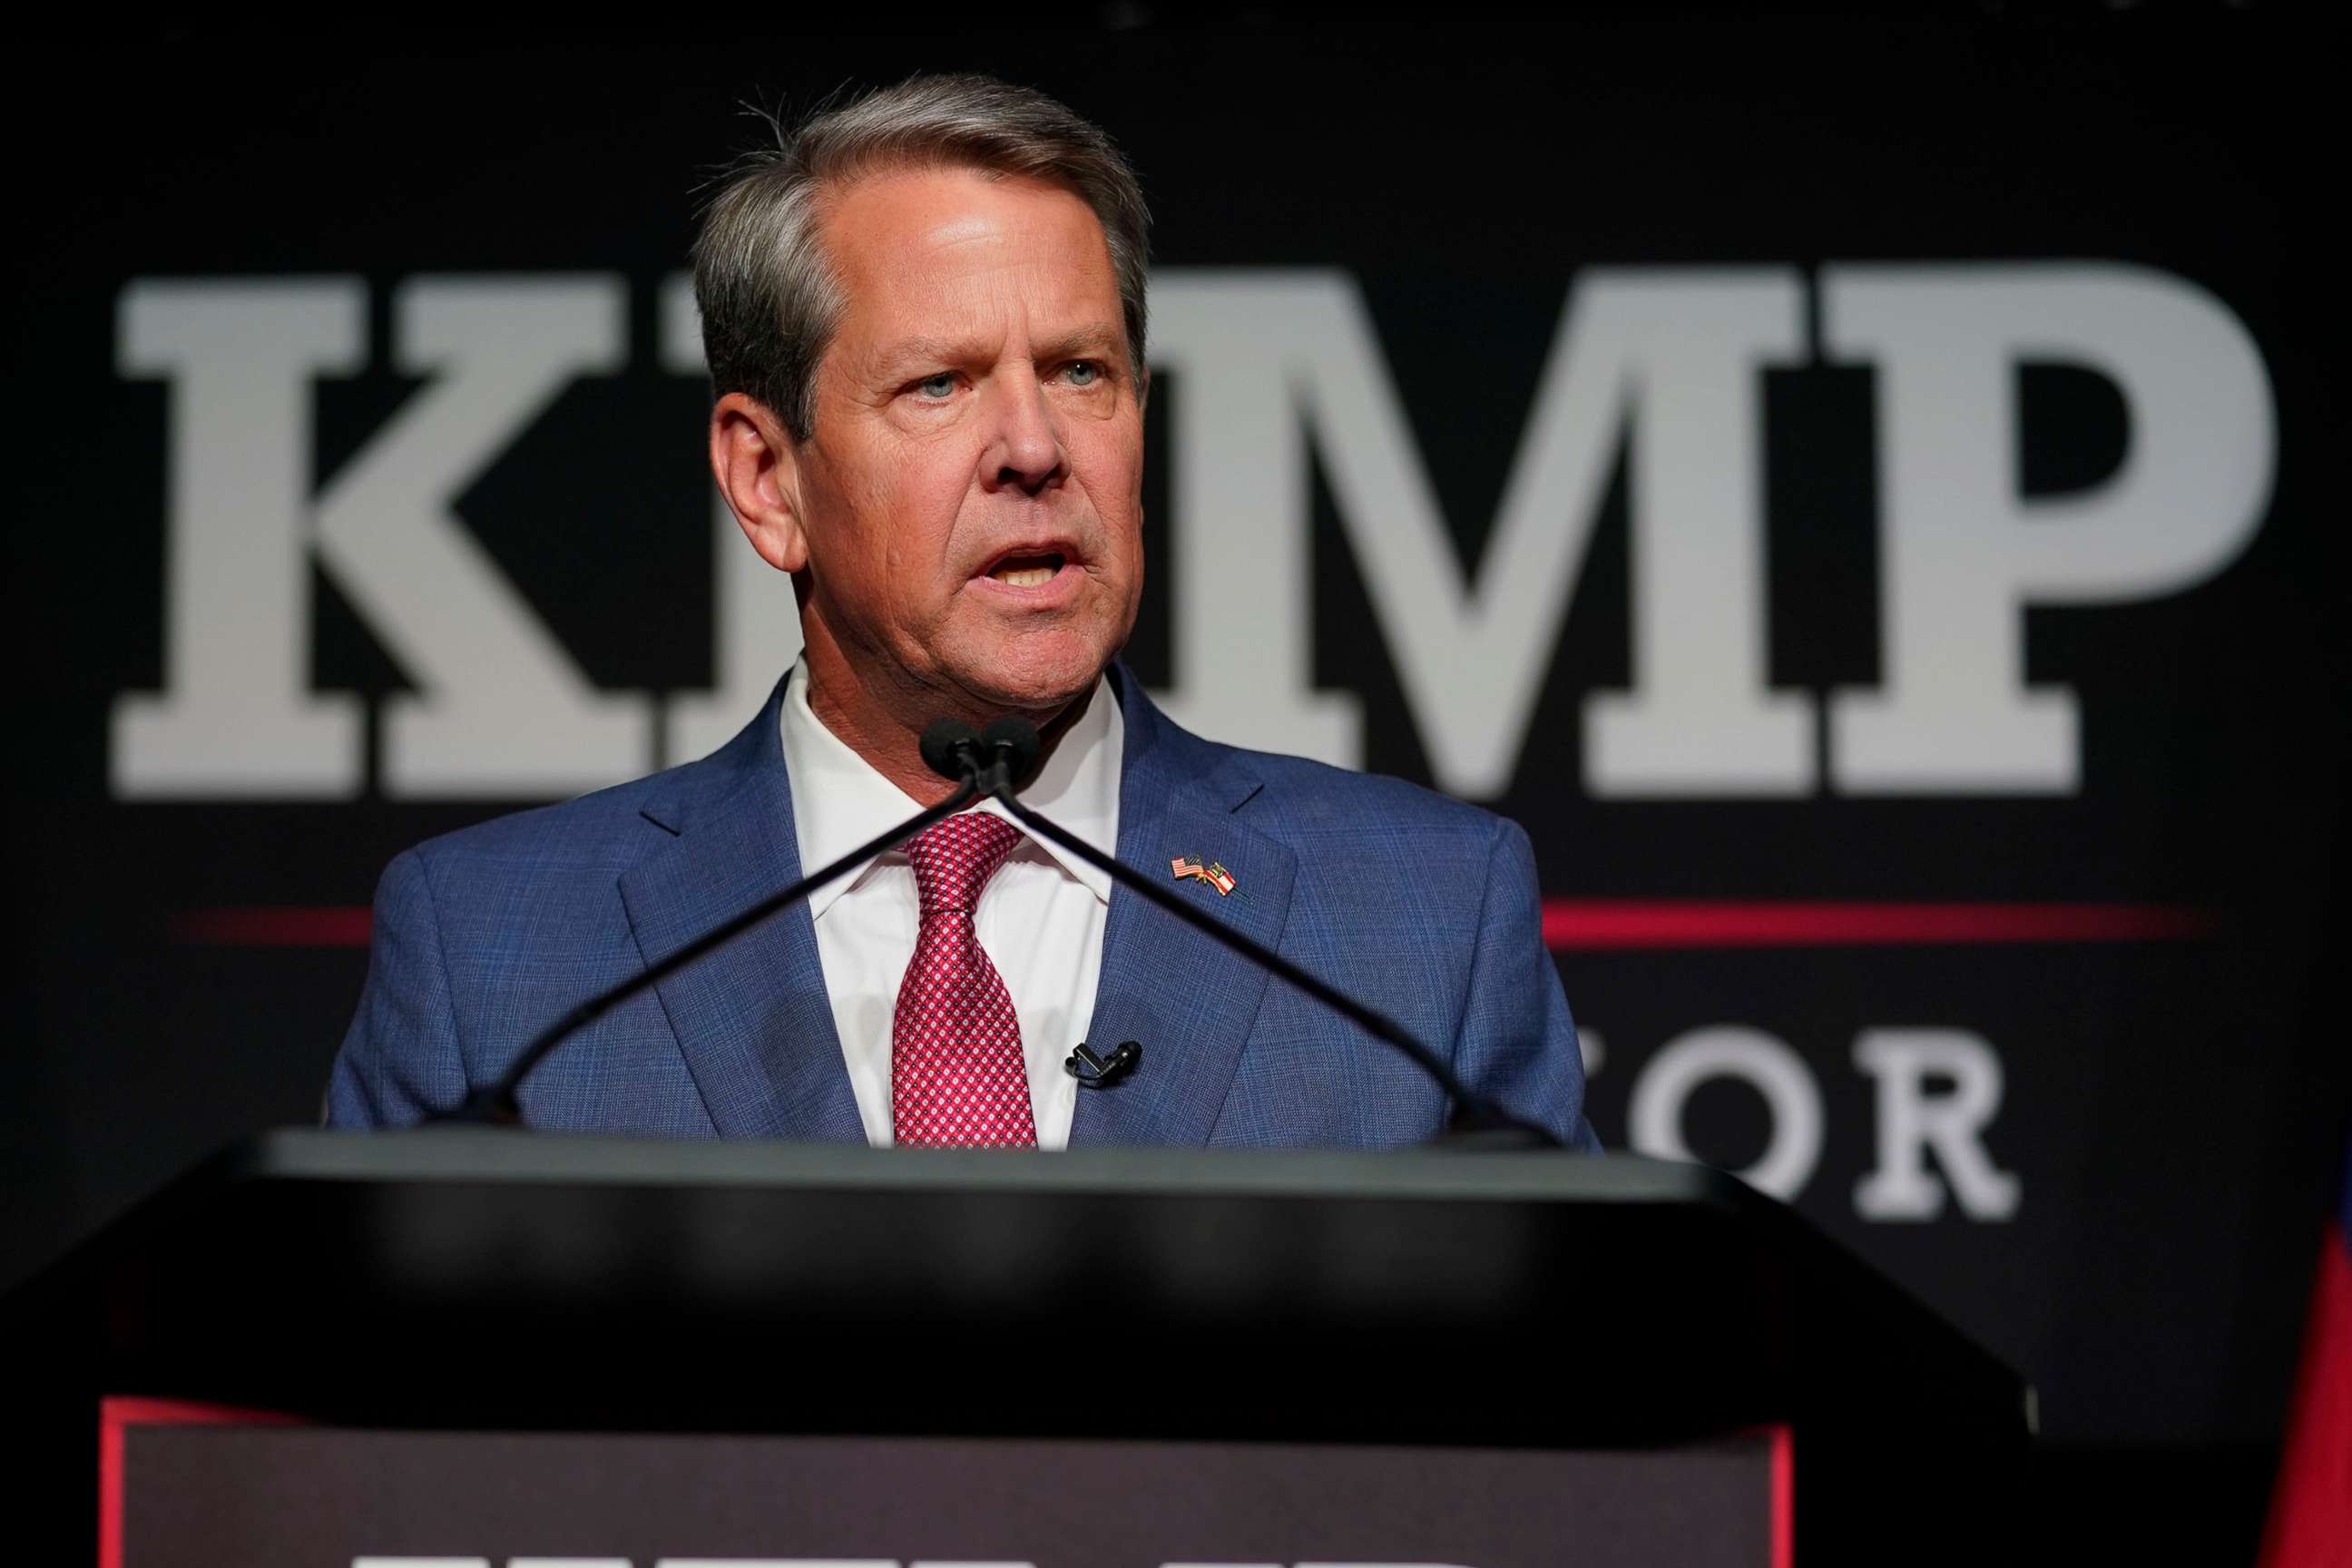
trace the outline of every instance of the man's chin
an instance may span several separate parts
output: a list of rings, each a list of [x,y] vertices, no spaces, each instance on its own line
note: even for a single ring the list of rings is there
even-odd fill
[[[1113,655],[1090,640],[1048,636],[1023,637],[964,661],[957,682],[990,710],[1023,712],[1043,721],[1089,692]]]

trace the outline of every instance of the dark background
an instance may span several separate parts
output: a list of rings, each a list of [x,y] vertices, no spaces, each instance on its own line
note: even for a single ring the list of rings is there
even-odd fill
[[[1800,1210],[2024,1370],[2042,1393],[2042,1491],[2056,1542],[2157,1547],[2161,1561],[2252,1559],[2347,1106],[2347,1058],[2322,965],[2341,945],[2345,682],[2340,269],[2323,237],[2342,176],[2319,34],[2268,6],[2003,7],[1612,8],[1552,22],[1455,7],[1411,26],[1342,13],[1076,11],[1055,26],[975,29],[936,11],[888,34],[743,34],[696,16],[656,37],[286,40],[189,33],[23,59],[10,131],[24,226],[11,253],[7,626],[15,641],[9,886],[23,890],[0,1096],[0,1284],[19,1278],[203,1154],[249,1129],[309,1120],[365,966],[358,948],[260,949],[173,941],[174,917],[213,906],[362,905],[384,860],[415,840],[525,802],[122,803],[108,794],[109,704],[163,683],[166,387],[116,375],[116,300],[131,279],[326,273],[368,280],[374,369],[320,386],[315,471],[329,476],[419,384],[388,373],[389,289],[414,274],[602,273],[630,280],[628,366],[575,385],[459,500],[464,521],[599,686],[688,692],[712,682],[702,390],[658,367],[654,290],[684,260],[701,180],[759,132],[741,105],[796,107],[844,83],[973,68],[1043,87],[1111,129],[1146,176],[1160,266],[1340,268],[1358,279],[1464,561],[1476,563],[1562,303],[1580,268],[1614,264],[2125,260],[2189,279],[2225,301],[2260,343],[2277,406],[2279,457],[2269,515],[2250,546],[2213,581],[2165,599],[2028,615],[2028,678],[2073,686],[2084,714],[2083,790],[2064,797],[1664,802],[1592,799],[1579,783],[1581,698],[1628,679],[1624,481],[1612,488],[1505,810],[1532,833],[1548,897],[2143,901],[2208,910],[2216,929],[2199,941],[2084,946],[1562,953],[1570,1000],[1608,1046],[1591,1101],[1603,1140],[1623,1147],[1628,1087],[1646,1055],[1687,1028],[1737,1020],[1786,1039],[1815,1071],[1830,1135]],[[1772,684],[1814,691],[1875,681],[1879,669],[1870,371],[1774,371],[1767,388]],[[1889,1024],[1966,1027],[1997,1045],[2009,1082],[1987,1145],[2025,1189],[2014,1219],[1866,1224],[1850,1196],[1873,1155],[1870,1085],[1849,1058],[1858,1031]],[[1317,682],[1363,694],[1371,768],[1431,776],[1330,500],[1318,489]],[[2095,376],[2028,373],[2019,449],[2029,490],[2095,485],[2126,450],[2128,412]],[[316,575],[315,687],[382,696],[407,679],[329,580]],[[1759,1102],[1727,1083],[1691,1102],[1693,1146],[1738,1169],[1766,1140]],[[1164,572],[1129,658],[1149,682],[1170,668]],[[1166,552],[1164,473],[1154,469],[1152,549]]]

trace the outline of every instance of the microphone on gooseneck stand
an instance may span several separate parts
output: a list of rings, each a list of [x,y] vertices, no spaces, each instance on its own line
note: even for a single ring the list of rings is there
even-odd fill
[[[1454,1103],[1447,1139],[1490,1147],[1559,1147],[1559,1141],[1548,1130],[1521,1119],[1465,1084],[1445,1059],[1429,1049],[1396,1022],[1193,906],[1175,891],[1141,874],[1020,803],[1017,794],[1037,764],[1041,748],[1035,728],[1024,720],[1009,716],[993,721],[982,732],[942,720],[926,731],[925,760],[942,776],[968,781],[1000,803],[1020,824],[1078,856],[1131,890],[1357,1024],[1403,1054],[1441,1087]],[[1105,1058],[1080,1047],[1085,1061],[1069,1068],[1083,1083],[1098,1085],[1135,1068],[1141,1047],[1127,1041]],[[936,760],[929,742],[934,732],[941,737]]]
[[[955,748],[967,737],[978,738],[970,726],[946,719],[928,726],[919,742],[925,763],[960,785],[949,797],[719,925],[628,979],[583,1002],[538,1034],[495,1082],[471,1091],[459,1106],[426,1118],[425,1125],[478,1124],[521,1127],[519,1090],[533,1070],[567,1038],[610,1011],[762,921],[808,897],[819,889],[971,804],[989,787],[977,764],[968,772],[958,770]],[[1038,745],[1033,729],[1029,742],[1031,766]]]

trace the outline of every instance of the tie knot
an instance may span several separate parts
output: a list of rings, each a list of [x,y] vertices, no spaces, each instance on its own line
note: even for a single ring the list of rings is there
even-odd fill
[[[1005,819],[990,813],[972,811],[948,817],[909,841],[905,847],[918,883],[921,921],[927,922],[941,913],[959,912],[970,917],[984,887],[1024,837],[1019,828]]]

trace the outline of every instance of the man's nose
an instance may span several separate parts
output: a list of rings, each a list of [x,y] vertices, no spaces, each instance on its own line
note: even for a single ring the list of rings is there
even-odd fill
[[[1023,367],[993,378],[992,389],[996,429],[989,449],[982,456],[982,481],[988,489],[1017,489],[1034,496],[1066,476],[1067,461],[1055,414],[1034,372]]]

